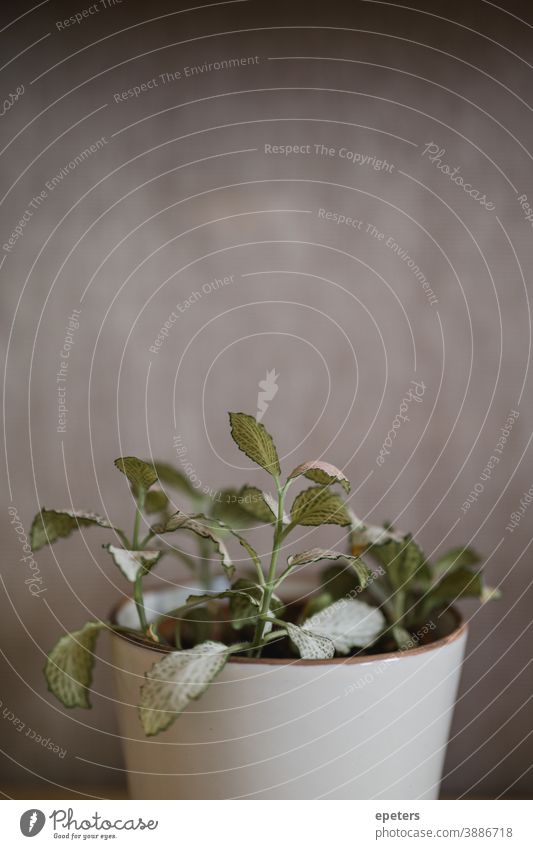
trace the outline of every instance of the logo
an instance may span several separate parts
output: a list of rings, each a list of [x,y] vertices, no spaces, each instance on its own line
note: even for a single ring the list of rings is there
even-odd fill
[[[278,388],[277,381],[279,377],[274,368],[266,373],[266,378],[258,382],[259,390],[257,400],[257,421],[261,421],[268,408],[269,404],[278,392]]]
[[[45,824],[46,820],[45,814],[41,810],[35,809],[30,809],[23,813],[20,819],[20,829],[23,835],[27,837],[32,837],[36,835],[41,831]]]

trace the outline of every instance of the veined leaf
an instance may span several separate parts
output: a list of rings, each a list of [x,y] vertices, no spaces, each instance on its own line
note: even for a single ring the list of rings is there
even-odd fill
[[[290,480],[302,475],[318,484],[327,485],[338,483],[344,488],[347,493],[350,491],[350,484],[343,472],[333,465],[324,461],[317,460],[313,461],[309,461],[296,467],[289,475]]]
[[[385,619],[380,610],[356,599],[340,599],[320,612],[312,616],[303,623],[303,628],[326,637],[332,641],[337,652],[341,654],[348,654],[353,647],[364,647],[374,642],[385,626]]]
[[[278,455],[272,438],[262,423],[257,422],[253,416],[240,412],[235,413],[229,413],[231,428],[231,434],[239,449],[250,459],[268,472],[273,476],[279,476],[281,473]]]
[[[133,584],[140,569],[147,573],[154,567],[161,557],[163,552],[159,550],[154,550],[132,551],[109,544],[104,546],[110,553],[115,563],[126,578]]]
[[[287,621],[284,626],[291,641],[297,649],[302,659],[328,659],[333,657],[335,652],[335,647],[332,641],[325,636],[311,631],[311,630],[297,626]]]
[[[154,534],[160,534],[172,532],[181,529],[190,531],[201,537],[211,540],[220,556],[222,564],[227,574],[231,577],[234,571],[234,567],[230,558],[229,553],[225,545],[222,541],[214,532],[208,524],[209,519],[201,514],[193,516],[189,516],[179,510],[164,523],[154,525],[151,529]]]
[[[350,524],[350,519],[345,505],[341,497],[332,492],[327,488],[316,486],[303,491],[297,495],[291,508],[291,519],[294,524],[310,526],[318,526],[324,524],[334,524],[344,526]]]
[[[49,689],[67,708],[77,706],[87,708],[91,707],[88,691],[92,680],[92,672],[94,664],[94,650],[99,631],[108,626],[102,622],[95,621],[86,623],[82,629],[64,635],[57,643],[49,654],[45,667],[45,675]]]
[[[314,548],[312,549],[289,557],[287,562],[290,567],[308,564],[324,560],[333,560],[344,559],[352,566],[363,589],[367,584],[371,573],[366,565],[359,557],[347,555],[341,552],[327,549]]]
[[[32,550],[36,551],[45,545],[53,543],[59,538],[68,537],[73,531],[85,526],[96,525],[105,528],[116,530],[106,519],[94,513],[76,510],[48,510],[44,508],[34,517],[30,533]]]
[[[139,714],[142,725],[147,736],[152,736],[168,728],[179,714],[186,708],[191,701],[199,698],[224,667],[228,658],[228,647],[220,642],[207,641],[196,646],[191,650],[172,652],[156,663],[149,672],[145,673],[145,682],[141,689]]]
[[[133,487],[139,487],[147,490],[155,483],[158,478],[157,474],[153,465],[133,456],[117,458],[114,462],[115,466],[126,476]]]

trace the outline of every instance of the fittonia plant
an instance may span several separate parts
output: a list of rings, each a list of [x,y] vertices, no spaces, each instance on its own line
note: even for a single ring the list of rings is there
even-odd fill
[[[480,558],[470,549],[456,549],[431,564],[411,537],[390,528],[365,525],[351,511],[342,496],[351,490],[344,472],[324,461],[311,461],[295,467],[284,480],[273,438],[252,415],[230,412],[231,434],[239,449],[271,477],[275,495],[247,485],[225,501],[227,518],[249,519],[272,527],[273,542],[267,559],[260,555],[241,532],[215,514],[175,512],[169,515],[167,496],[153,487],[159,478],[170,483],[171,471],[163,464],[151,464],[133,457],[118,458],[114,465],[127,476],[137,503],[132,538],[100,516],[88,512],[42,510],[32,524],[33,549],[68,535],[76,528],[92,524],[112,530],[122,545],[109,544],[105,547],[126,579],[131,582],[139,620],[138,631],[102,621],[87,622],[82,629],[63,636],[50,653],[44,670],[50,689],[65,706],[90,707],[89,695],[96,640],[101,631],[109,628],[163,649],[163,656],[146,672],[139,705],[140,720],[147,736],[165,730],[193,699],[198,699],[234,654],[245,654],[258,658],[276,651],[278,656],[319,660],[356,654],[409,648],[435,611],[466,595],[488,600],[498,592],[485,586],[480,572],[474,568]],[[143,601],[143,583],[167,549],[162,537],[180,530],[191,532],[217,552],[227,579],[227,587],[219,592],[205,590],[190,596],[182,607],[150,622]],[[333,524],[349,529],[351,553],[316,547],[290,554],[284,564],[280,563],[291,535],[299,525],[313,527]],[[278,594],[284,581],[297,570],[316,567],[318,561],[330,561],[319,589],[304,606],[284,605]],[[238,576],[225,543],[231,537],[243,547],[249,567]],[[160,512],[160,520],[143,533],[141,526],[145,512]],[[289,507],[289,489],[304,478],[313,484],[297,493]]]

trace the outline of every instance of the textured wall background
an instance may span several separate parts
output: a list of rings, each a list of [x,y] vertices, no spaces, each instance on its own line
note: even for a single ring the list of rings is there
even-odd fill
[[[531,10],[527,2],[424,3],[417,9],[384,2],[283,3],[229,2],[191,9],[162,0],[148,5],[124,0],[92,12],[67,28],[57,23],[88,5],[46,2],[3,14],[2,98],[20,92],[1,117],[2,159],[1,288],[2,349],[5,356],[5,482],[2,513],[2,706],[67,751],[60,759],[2,720],[3,777],[22,782],[42,779],[58,787],[123,780],[108,664],[97,667],[93,712],[65,713],[46,691],[41,672],[45,652],[63,628],[71,629],[93,615],[103,617],[126,586],[100,551],[106,536],[92,530],[38,554],[43,593],[33,598],[7,507],[15,507],[27,530],[38,505],[88,507],[126,522],[131,498],[111,461],[122,452],[175,460],[174,439],[179,433],[195,475],[206,486],[262,481],[255,471],[246,472],[227,431],[227,409],[256,410],[258,383],[271,368],[279,374],[279,391],[264,417],[287,463],[323,454],[346,470],[355,485],[354,510],[377,521],[389,518],[412,531],[428,552],[469,541],[486,554],[488,576],[503,589],[503,601],[489,606],[464,605],[472,630],[446,768],[445,794],[470,796],[525,795],[531,792],[531,507],[512,534],[505,526],[533,483],[530,351],[531,223],[519,199],[533,196],[531,161]],[[427,387],[381,467],[376,458],[412,379]],[[80,310],[67,367],[65,432],[58,432],[57,376],[68,318]],[[467,512],[461,507],[478,484],[512,410],[519,413],[498,463]],[[471,197],[429,158],[435,149],[482,197]],[[149,350],[177,303],[183,311],[157,353]],[[186,68],[238,58],[248,64],[186,76]],[[299,145],[301,153],[267,153],[267,145]],[[352,217],[358,226],[335,223],[319,210]],[[7,240],[26,212],[27,222],[12,246]],[[427,279],[426,289],[407,262],[407,254]],[[99,139],[98,150],[74,160]],[[121,93],[146,84],[137,97]],[[228,276],[228,285],[201,287]],[[176,577],[167,565],[160,578]]]

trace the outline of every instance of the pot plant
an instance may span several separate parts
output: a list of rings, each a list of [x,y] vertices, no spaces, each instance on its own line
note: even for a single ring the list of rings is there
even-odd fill
[[[262,424],[246,413],[230,413],[231,434],[239,449],[270,476],[276,495],[246,485],[229,500],[241,517],[271,526],[273,542],[265,559],[236,526],[213,514],[170,512],[160,498],[161,518],[141,533],[141,523],[158,479],[156,466],[133,457],[120,457],[114,464],[127,476],[137,502],[132,539],[98,515],[86,512],[41,510],[31,526],[34,548],[52,542],[83,525],[99,525],[113,530],[122,545],[106,545],[115,563],[133,587],[133,599],[117,609],[110,621],[97,620],[61,637],[48,656],[45,673],[49,688],[66,707],[88,707],[96,642],[102,630],[111,633],[120,726],[131,793],[136,798],[436,798],[466,640],[466,627],[449,603],[465,596],[477,596],[484,602],[498,593],[484,584],[478,557],[470,548],[455,549],[431,564],[412,537],[389,526],[372,526],[360,521],[344,500],[351,487],[343,471],[321,460],[302,463],[283,480],[275,442]],[[185,530],[207,541],[217,553],[228,582],[223,589],[201,589],[185,597],[181,587],[149,592],[143,584],[166,550],[166,535]],[[348,528],[350,552],[315,547],[286,554],[289,539],[299,527],[306,529],[331,524]],[[302,569],[317,569],[320,560],[327,563],[318,591],[299,599],[286,589]],[[225,542],[234,539],[250,567],[238,570]],[[289,505],[289,489],[308,479],[312,485],[300,490]]]

